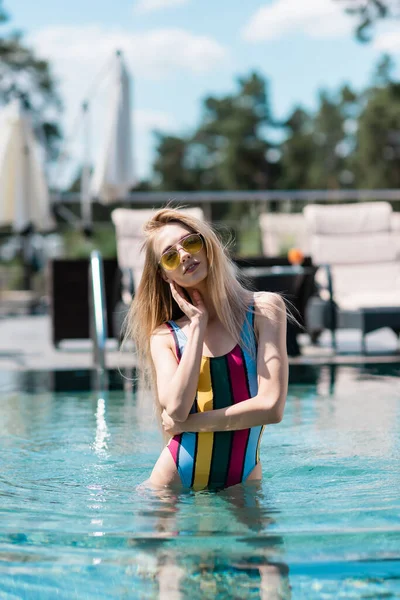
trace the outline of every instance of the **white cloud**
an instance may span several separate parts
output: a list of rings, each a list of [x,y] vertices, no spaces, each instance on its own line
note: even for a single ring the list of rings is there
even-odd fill
[[[191,72],[204,73],[220,65],[227,58],[227,50],[221,45],[210,37],[192,34],[182,29],[157,29],[144,32],[130,33],[121,29],[109,29],[96,25],[78,27],[68,26],[53,26],[42,30],[31,36],[30,41],[40,55],[54,62],[61,61],[73,61],[77,64],[101,65],[118,48],[124,52],[125,58],[133,72],[147,78],[158,78],[178,70],[186,70]]]
[[[67,148],[70,159],[65,162],[59,177],[60,184],[64,186],[71,178],[83,154],[82,120],[79,116],[82,101],[89,97],[90,103],[91,159],[96,158],[105,120],[108,95],[107,85],[111,78],[105,74],[116,49],[122,50],[129,71],[136,80],[162,80],[164,85],[165,79],[178,73],[202,75],[224,64],[228,55],[227,50],[211,38],[192,34],[180,29],[161,29],[131,34],[121,29],[109,29],[96,25],[80,27],[58,26],[48,27],[30,36],[28,40],[39,56],[50,61],[53,73],[59,82],[59,88],[64,104],[63,126],[66,137],[71,138]],[[137,161],[140,171],[139,176],[143,176],[145,167],[143,155],[149,159],[150,147],[153,141],[150,131],[155,128],[168,129],[175,127],[171,117],[160,111],[139,111],[135,116],[135,155],[141,148]]]
[[[243,29],[242,36],[248,41],[254,42],[278,39],[288,34],[301,33],[313,38],[337,38],[351,33],[353,26],[353,20],[345,14],[340,4],[331,0],[275,0],[273,3],[260,7],[252,16]]]
[[[378,33],[375,38],[373,42],[373,47],[377,50],[381,52],[386,52],[390,54],[396,54],[400,53],[400,39],[399,30],[389,29],[389,30]]]
[[[135,10],[139,12],[150,12],[158,10],[182,5],[187,4],[190,0],[139,0],[135,6]]]

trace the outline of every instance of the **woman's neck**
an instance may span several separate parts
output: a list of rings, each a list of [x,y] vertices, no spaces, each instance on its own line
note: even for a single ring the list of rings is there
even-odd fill
[[[197,285],[195,289],[197,289],[201,295],[209,316],[209,322],[215,319],[217,315],[209,290],[206,279]],[[192,299],[191,291],[190,289],[186,289],[190,296]]]

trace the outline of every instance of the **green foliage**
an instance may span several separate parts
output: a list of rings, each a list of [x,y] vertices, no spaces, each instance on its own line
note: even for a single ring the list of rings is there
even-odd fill
[[[344,135],[343,126],[344,118],[341,112],[341,108],[339,104],[325,92],[321,92],[319,109],[314,119],[314,125],[313,138],[316,146],[314,156],[314,160],[311,165],[310,172],[310,177],[311,187],[318,188],[325,186],[331,189],[340,187],[338,176],[343,166],[343,161],[338,151],[339,144],[343,141]]]
[[[267,153],[271,145],[262,134],[262,128],[272,125],[271,111],[265,80],[253,72],[249,77],[238,79],[239,89],[237,94],[221,98],[209,97],[205,99],[203,119],[194,137],[194,141],[203,148],[203,162],[200,166],[209,173],[209,186],[215,189],[254,190],[275,186],[274,166],[268,162]]]
[[[316,155],[316,148],[314,140],[313,130],[314,130],[312,117],[301,108],[296,108],[285,124],[287,132],[286,140],[281,144],[281,175],[278,182],[278,187],[285,189],[308,189],[310,181],[310,167],[315,159]]]
[[[355,164],[357,171],[357,180],[363,182],[363,186],[367,188],[400,188],[400,83],[391,83],[384,87],[371,89],[368,95],[368,102],[360,115],[357,139],[357,150],[355,158]]]
[[[203,103],[203,115],[199,126],[192,136],[183,138],[158,133],[157,157],[154,166],[158,188],[166,190],[194,190],[198,189],[219,190],[253,190],[274,187],[277,179],[277,166],[268,160],[268,150],[273,146],[265,138],[264,129],[273,124],[266,83],[261,76],[253,73],[246,78],[238,79],[238,93],[219,98],[211,96],[206,98]]]
[[[116,255],[116,240],[114,227],[109,224],[105,225],[101,225],[97,223],[92,237],[87,238],[81,231],[70,230],[63,233],[63,239],[65,247],[65,257],[73,259],[78,258],[88,258],[92,250],[98,249],[104,258],[114,258]]]
[[[249,224],[238,232],[238,237],[239,241],[237,249],[237,255],[242,256],[259,256],[262,252],[261,245],[261,239],[260,228],[257,221],[257,223]]]
[[[238,79],[237,92],[218,98],[211,96],[204,99],[202,118],[192,136],[180,137],[158,133],[157,157],[154,165],[157,189],[175,191],[206,190],[308,189],[333,189],[357,187],[381,188],[400,187],[400,85],[392,80],[393,64],[391,58],[385,55],[378,61],[369,89],[356,93],[348,84],[335,91],[320,90],[318,107],[313,114],[298,105],[284,122],[277,124],[271,113],[267,82],[257,73]],[[249,208],[241,203],[221,203],[213,207],[213,219],[241,219],[249,213]],[[280,133],[281,143],[271,141],[273,128]]]
[[[323,90],[319,96],[319,105],[315,115],[310,115],[300,108],[296,108],[286,123],[287,137],[281,146],[282,158],[282,174],[279,184],[283,189],[336,189],[349,186],[354,182],[354,175],[351,170],[352,160],[355,144],[355,125],[359,109],[359,97],[346,85],[333,95]]]
[[[163,190],[181,190],[190,191],[196,189],[196,181],[195,169],[191,169],[188,164],[188,155],[190,147],[189,140],[173,136],[156,133],[158,141],[157,156],[153,167],[156,175],[157,185],[158,189]]]
[[[2,5],[2,3],[0,0],[0,23],[6,22],[8,20],[8,16]]]
[[[56,90],[55,84],[48,62],[37,57],[32,50],[23,44],[22,33],[15,31],[5,33],[0,30],[0,103],[6,103],[15,98],[20,98],[24,106],[30,113],[36,130],[40,138],[44,140],[49,158],[54,158],[57,153],[61,135],[59,126],[54,115],[61,111],[61,102]],[[0,25],[9,19],[0,0]]]
[[[377,86],[384,86],[389,84],[393,81],[392,77],[395,66],[393,59],[388,55],[384,54],[378,62],[376,68],[373,78],[373,83]]]
[[[358,41],[365,42],[371,42],[374,25],[381,20],[392,18],[398,18],[400,15],[400,0],[334,0],[342,5],[349,15],[356,18],[356,28],[355,30]]]

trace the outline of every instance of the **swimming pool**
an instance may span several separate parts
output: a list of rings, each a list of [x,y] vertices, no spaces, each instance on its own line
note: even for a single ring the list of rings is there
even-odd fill
[[[160,437],[152,415],[150,395],[130,384],[121,390],[121,376],[113,373],[111,390],[105,394],[83,391],[90,383],[89,373],[0,373],[0,599],[22,599],[191,598],[274,598],[400,598],[400,365],[393,365],[293,367],[284,422],[266,428],[261,448],[264,478],[261,486],[247,486],[221,493],[151,493],[136,486],[147,478],[160,448]]]

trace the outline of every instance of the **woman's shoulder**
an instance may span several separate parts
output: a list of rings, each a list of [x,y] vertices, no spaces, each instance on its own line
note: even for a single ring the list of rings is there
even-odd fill
[[[152,336],[153,337],[161,337],[167,335],[165,334],[170,334],[171,330],[171,323],[172,323],[176,324],[179,328],[183,328],[184,326],[188,324],[189,320],[187,317],[182,317],[173,321],[168,321],[160,325],[153,331]]]
[[[166,324],[162,324],[157,327],[152,333],[150,337],[150,347],[152,354],[163,348],[170,346],[170,333],[168,328]]]
[[[259,292],[254,292],[253,298],[255,313],[265,317],[271,318],[275,320],[285,314],[286,319],[286,305],[284,299],[280,294],[266,291],[261,291]]]
[[[167,349],[171,350],[175,353],[175,344],[174,337],[171,333],[171,322],[169,321],[160,325],[154,330],[150,339],[150,347],[153,355],[159,351]],[[184,326],[190,321],[186,318],[179,318],[173,322],[185,333]]]

